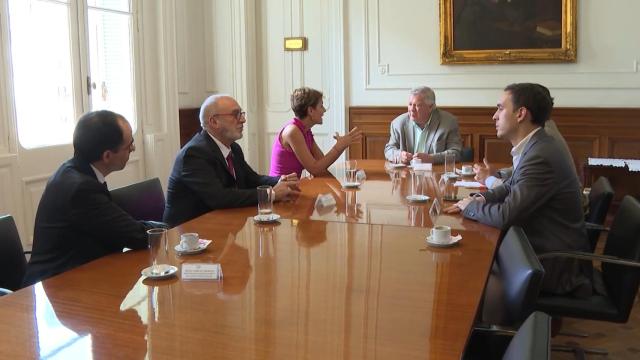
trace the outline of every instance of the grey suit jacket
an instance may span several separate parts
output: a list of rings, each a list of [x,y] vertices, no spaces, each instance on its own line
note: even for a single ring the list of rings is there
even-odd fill
[[[584,216],[581,205],[580,185],[573,169],[574,165],[571,159],[558,142],[544,131],[539,130],[531,138],[525,147],[518,165],[509,179],[503,184],[483,194],[486,200],[484,204],[479,201],[472,201],[463,212],[464,216],[506,231],[512,225],[522,226],[536,253],[565,250],[589,251],[584,222]],[[591,265],[585,262],[580,263],[576,260],[551,259],[542,261],[545,272],[542,290],[550,293],[563,294],[578,291],[582,294],[591,294]]]
[[[457,161],[461,158],[462,142],[460,137],[457,119],[451,114],[445,111],[435,108],[432,112],[431,121],[429,124],[429,130],[426,141],[426,149],[428,153],[433,154],[434,158],[434,163],[444,163],[444,153],[454,153]],[[397,117],[391,122],[390,129],[390,138],[385,147],[385,158],[390,161],[394,159],[400,151],[406,151],[414,154],[414,135],[413,122],[410,118],[408,112]]]
[[[563,137],[560,132],[555,122],[551,118],[545,122],[544,131],[555,139],[561,146],[562,150],[566,153],[569,158],[572,158],[572,156],[568,145]],[[511,176],[513,171],[513,166],[508,168],[499,169],[498,173],[501,179],[505,180]],[[572,168],[574,173],[576,177],[578,177],[577,172],[574,165]]]

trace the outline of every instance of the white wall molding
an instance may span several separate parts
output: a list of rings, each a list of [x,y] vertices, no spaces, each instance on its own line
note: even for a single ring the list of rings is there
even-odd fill
[[[0,155],[0,215],[8,214],[12,214],[20,233],[22,239],[25,239],[26,233],[23,231],[22,216],[16,216],[20,211],[19,201],[21,192],[20,192],[16,181],[17,177],[17,157],[14,153],[10,155]]]
[[[26,244],[29,249],[33,243],[34,227],[34,223],[38,205],[46,186],[48,180],[52,173],[42,174],[34,176],[24,177],[22,180],[23,205],[24,219],[27,219],[26,230],[26,237],[21,237],[23,244]]]
[[[176,38],[176,19],[177,13],[175,0],[164,0],[155,2],[139,1],[141,35],[140,36],[140,85],[143,90],[140,94],[142,113],[142,124],[145,167],[137,170],[144,173],[143,178],[158,177],[166,190],[166,182],[179,146],[178,101],[178,68]],[[130,158],[129,168],[135,165]]]

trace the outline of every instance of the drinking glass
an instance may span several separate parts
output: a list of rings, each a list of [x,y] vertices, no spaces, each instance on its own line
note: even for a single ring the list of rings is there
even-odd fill
[[[349,160],[345,162],[345,179],[346,183],[353,183],[357,182],[357,161],[355,160]]]
[[[166,259],[168,251],[167,236],[167,230],[163,228],[155,228],[147,230],[148,240],[148,247],[150,256],[151,268],[151,274],[160,274],[162,266],[158,264],[160,262]]]
[[[444,200],[451,201],[457,201],[457,190],[455,184],[456,178],[448,175],[451,173],[445,173],[441,175],[439,185],[441,194]]]
[[[445,153],[444,156],[445,163],[445,167],[444,170],[445,174],[455,174],[455,154],[451,153]]]
[[[272,214],[273,210],[274,191],[272,187],[268,185],[262,185],[257,187],[258,203],[258,215],[267,215]]]
[[[425,195],[423,194],[424,188],[424,173],[425,172],[412,170],[411,173],[411,195]]]

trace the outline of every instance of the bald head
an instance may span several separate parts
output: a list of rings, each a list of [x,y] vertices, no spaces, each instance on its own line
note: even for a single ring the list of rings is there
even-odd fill
[[[200,108],[199,118],[202,128],[207,129],[207,124],[209,119],[214,115],[218,113],[219,105],[223,102],[227,101],[231,101],[236,102],[231,96],[224,94],[217,94],[209,96],[207,99],[205,99]]]
[[[202,128],[221,142],[228,146],[233,142],[242,138],[243,125],[246,121],[245,114],[240,106],[234,98],[228,95],[222,94],[218,94],[208,97],[202,104],[200,110],[200,120]]]

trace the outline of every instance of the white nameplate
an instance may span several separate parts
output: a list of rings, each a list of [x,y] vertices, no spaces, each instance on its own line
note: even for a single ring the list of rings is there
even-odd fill
[[[216,280],[222,278],[222,270],[220,264],[204,263],[182,263],[182,269],[181,278],[185,280]]]
[[[432,169],[432,163],[419,163],[417,164],[412,164],[413,170],[418,171],[431,171]]]

